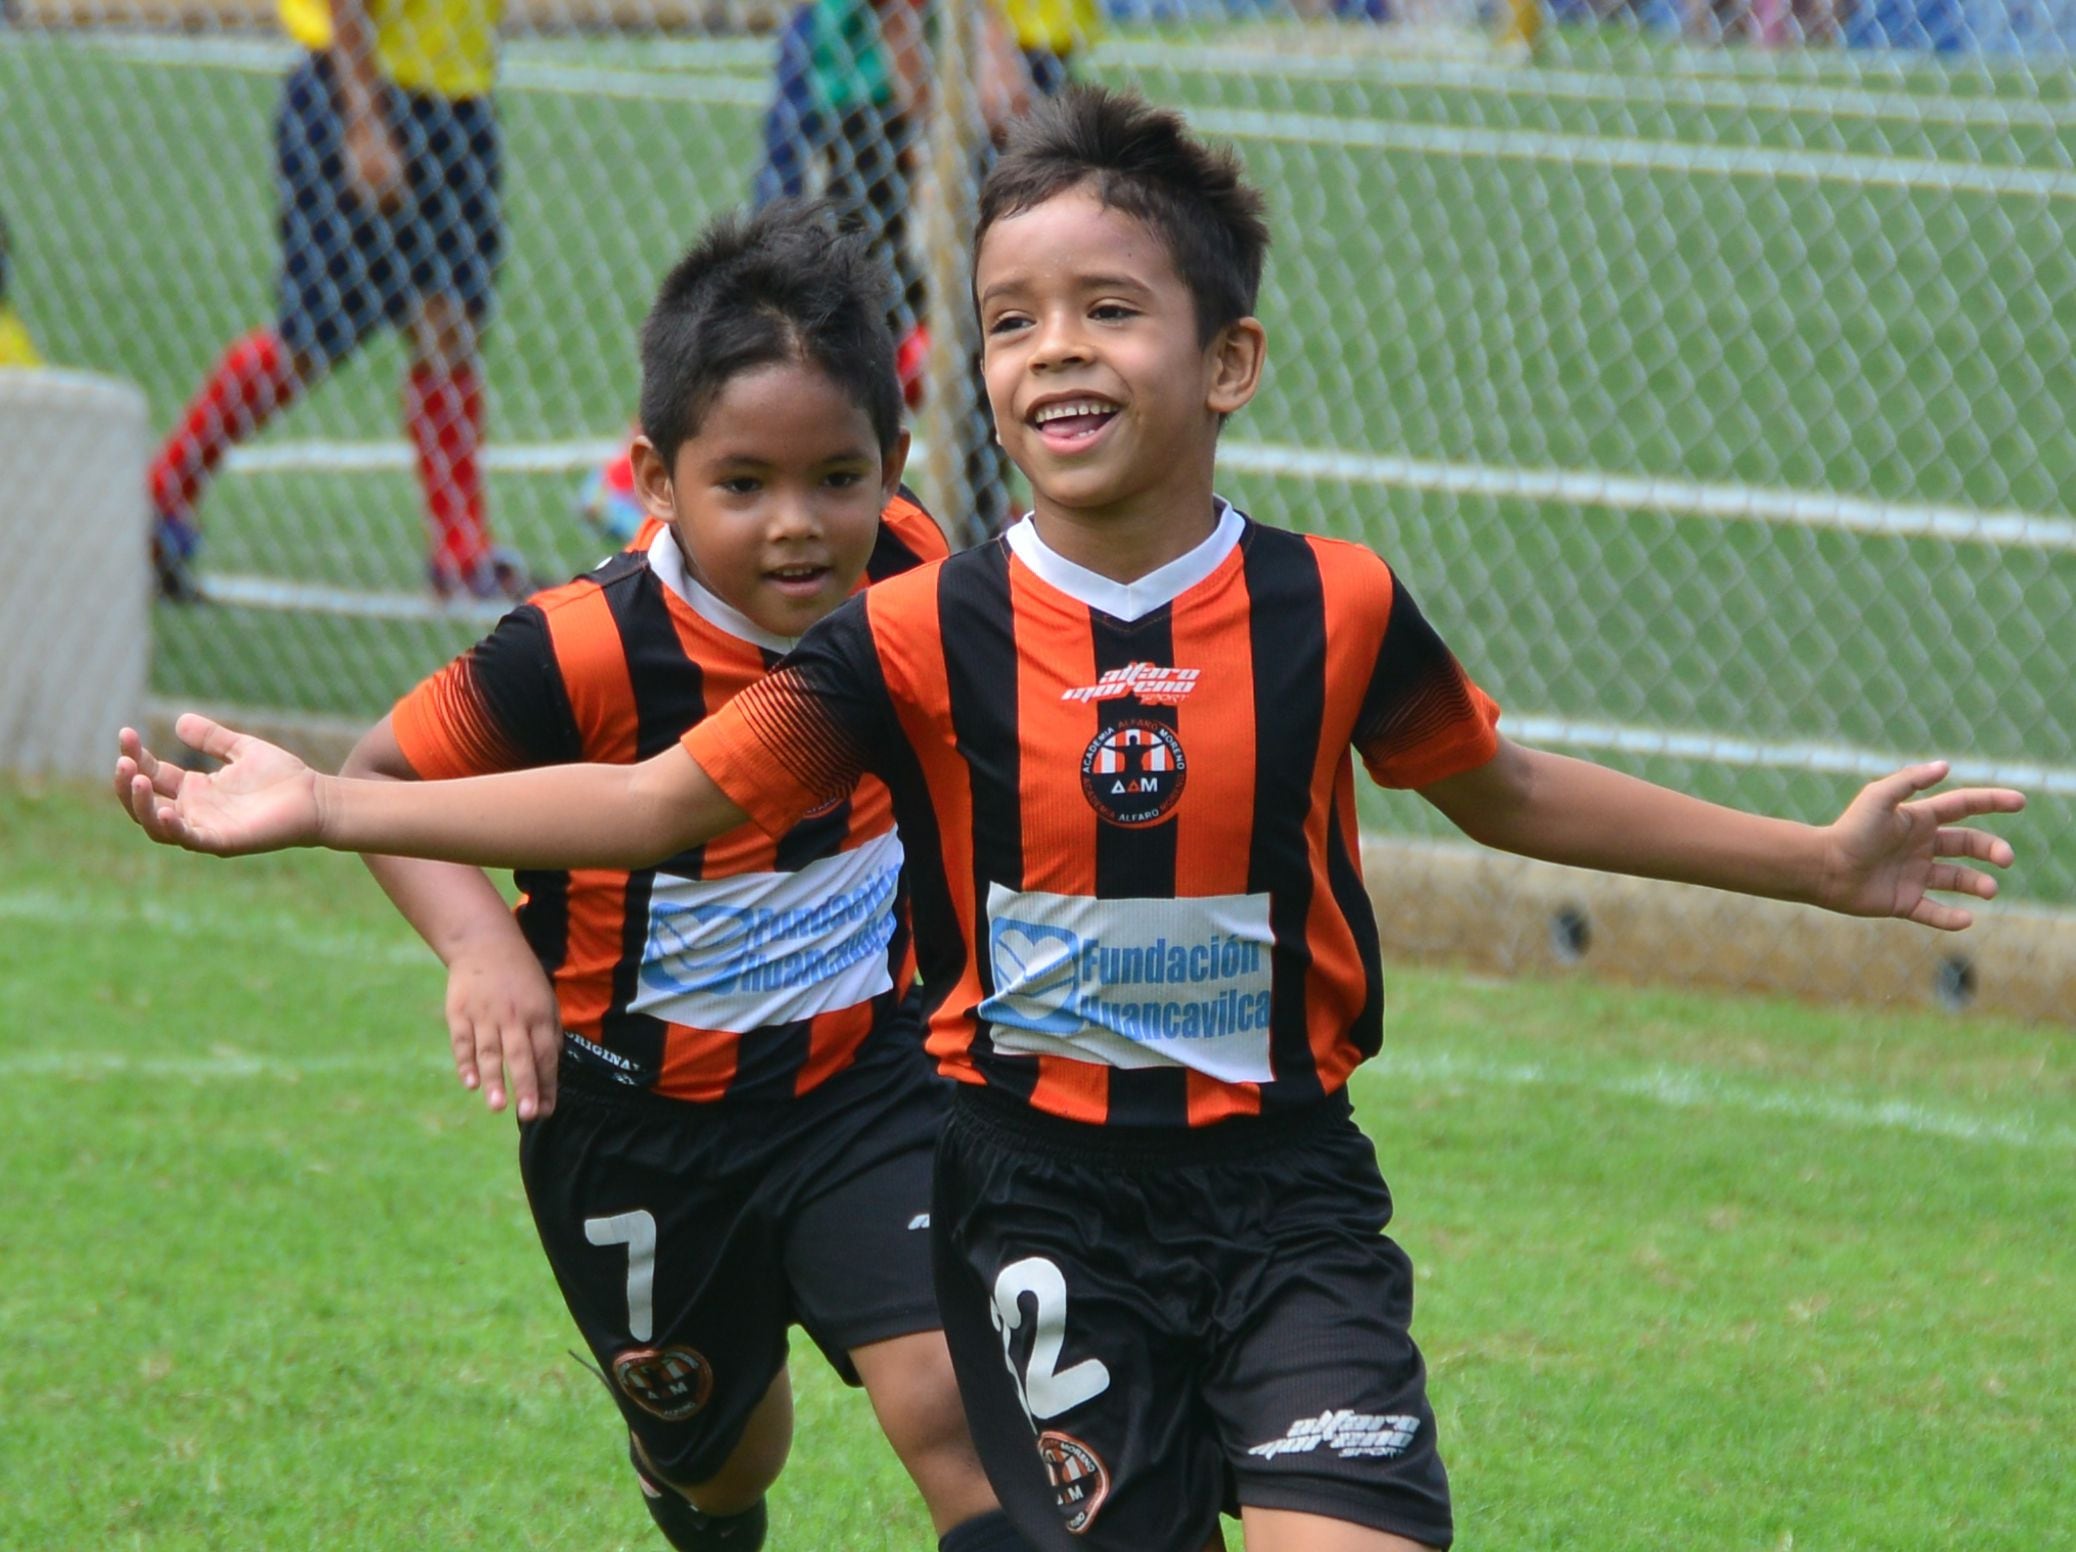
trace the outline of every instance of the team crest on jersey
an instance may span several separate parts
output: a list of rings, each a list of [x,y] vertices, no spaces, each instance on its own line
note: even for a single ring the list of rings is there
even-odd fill
[[[1132,695],[1145,705],[1177,705],[1193,691],[1200,676],[1201,670],[1171,667],[1141,661],[1104,671],[1095,685],[1072,687],[1062,693],[1062,701],[1082,703],[1101,702]]]
[[[681,1345],[658,1349],[651,1348],[635,1349],[619,1354],[613,1361],[613,1375],[620,1389],[641,1408],[664,1421],[680,1421],[695,1415],[709,1400],[713,1386],[713,1370],[701,1353]]]
[[[1079,1535],[1091,1524],[1106,1499],[1110,1483],[1107,1469],[1100,1457],[1079,1440],[1053,1429],[1040,1434],[1036,1442],[1068,1531]]]
[[[1122,827],[1135,828],[1156,824],[1170,815],[1182,792],[1186,781],[1186,761],[1181,742],[1172,727],[1150,719],[1130,719],[1102,729],[1085,749],[1081,767],[1082,783],[1086,798],[1104,820]]]

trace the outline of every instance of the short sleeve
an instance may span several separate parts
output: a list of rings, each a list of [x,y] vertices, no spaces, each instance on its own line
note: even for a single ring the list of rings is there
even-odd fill
[[[392,728],[404,757],[423,779],[450,779],[581,759],[581,746],[545,620],[538,607],[526,605],[506,615],[490,635],[409,692],[391,711]]]
[[[856,596],[811,629],[773,671],[687,732],[681,742],[704,771],[766,834],[782,835],[810,811],[848,794],[863,774],[879,769],[897,728],[868,617],[866,596]]]
[[[949,555],[950,548],[940,526],[914,494],[903,487],[883,509],[878,536],[859,588],[880,582]]]
[[[1418,788],[1480,766],[1497,754],[1499,707],[1467,674],[1419,609],[1409,590],[1394,576],[1389,618],[1355,730],[1354,742],[1374,780],[1386,787]]]

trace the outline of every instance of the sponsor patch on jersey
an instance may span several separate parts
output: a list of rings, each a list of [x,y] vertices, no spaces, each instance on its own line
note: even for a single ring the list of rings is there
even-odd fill
[[[1067,1530],[1075,1535],[1084,1532],[1099,1512],[1107,1497],[1110,1481],[1106,1465],[1096,1453],[1085,1444],[1065,1433],[1049,1430],[1038,1435],[1037,1448],[1044,1463]]]
[[[1269,1056],[1273,947],[1268,894],[1156,899],[1105,899],[1009,889],[992,883],[988,896],[988,954],[994,990],[978,1007],[998,1053],[1063,1056],[1125,1068],[1183,1065],[1224,1081],[1265,1082],[1272,1077]]]
[[[1250,1447],[1248,1454],[1265,1459],[1324,1450],[1348,1459],[1397,1457],[1411,1445],[1421,1423],[1417,1416],[1396,1414],[1382,1415],[1362,1414],[1343,1409],[1331,1409],[1315,1417],[1296,1419],[1283,1437]]]
[[[680,1421],[695,1415],[709,1400],[713,1386],[713,1370],[703,1355],[689,1347],[673,1346],[660,1349],[642,1348],[623,1352],[613,1359],[614,1382],[638,1407],[665,1421]]]
[[[1072,687],[1063,692],[1061,700],[1075,703],[1095,703],[1132,696],[1145,705],[1177,705],[1193,691],[1200,677],[1201,670],[1171,667],[1140,661],[1102,672],[1095,685]]]
[[[1186,760],[1179,736],[1166,724],[1150,719],[1129,719],[1100,730],[1085,749],[1081,765],[1083,794],[1103,820],[1122,827],[1138,828],[1160,823],[1172,813],[1186,783]]]
[[[659,872],[651,885],[644,956],[630,1010],[696,1028],[741,1033],[862,1003],[892,986],[886,956],[896,928],[894,909],[903,857],[898,835],[891,832],[787,873],[748,873],[712,879],[690,879]]]

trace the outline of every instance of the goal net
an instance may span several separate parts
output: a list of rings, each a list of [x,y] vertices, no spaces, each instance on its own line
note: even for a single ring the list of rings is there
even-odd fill
[[[996,476],[962,401],[963,227],[989,106],[979,55],[1000,25],[1039,73],[1132,86],[1237,147],[1271,200],[1275,243],[1261,309],[1273,342],[1266,386],[1222,446],[1227,493],[1263,520],[1362,539],[1392,559],[1525,741],[1581,752],[1723,800],[1821,818],[1871,774],[1935,753],[2034,794],[2017,894],[2041,909],[2076,901],[2076,0],[1272,0],[930,1],[918,44],[937,77],[901,130],[916,203],[904,234],[935,324],[918,481],[948,519],[986,505]],[[612,542],[582,511],[586,482],[623,436],[636,400],[635,329],[659,274],[708,216],[778,185],[828,181],[854,104],[903,107],[899,61],[832,67],[826,40],[905,6],[861,0],[507,0],[495,76],[507,244],[483,341],[488,522],[544,578],[590,565]],[[163,434],[228,343],[273,316],[278,247],[272,123],[300,47],[252,0],[6,0],[0,47],[0,201],[11,239],[10,300],[49,360],[138,382]],[[155,608],[153,695],[323,726],[364,722],[496,618],[499,601],[434,596],[414,449],[399,428],[403,345],[383,332],[229,457],[197,506],[204,605]],[[1437,833],[1420,803],[1367,793],[1365,823],[1386,836]]]

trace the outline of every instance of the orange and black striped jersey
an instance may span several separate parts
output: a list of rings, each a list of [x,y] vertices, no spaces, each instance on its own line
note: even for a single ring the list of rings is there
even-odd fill
[[[852,1062],[863,1039],[911,988],[915,972],[902,877],[903,856],[885,786],[868,778],[769,835],[748,826],[641,871],[520,872],[519,924],[555,987],[564,1026],[623,1081],[691,1102],[778,1099],[807,1092]],[[621,552],[584,577],[541,593],[505,617],[488,637],[410,692],[391,712],[398,747],[419,777],[442,779],[573,761],[629,763],[652,757],[763,677],[794,643],[764,632],[691,577],[671,530],[653,521]],[[878,581],[948,553],[937,524],[905,493],[886,508],[865,581]]]
[[[1416,788],[1479,765],[1496,753],[1498,709],[1468,677],[1382,560],[1364,547],[1260,526],[1221,503],[1215,534],[1187,555],[1128,586],[1088,572],[1047,548],[1027,520],[996,541],[875,588],[814,627],[778,671],[685,737],[687,749],[729,796],[774,834],[869,771],[887,782],[907,846],[932,1050],[947,1075],[1007,1093],[1053,1115],[1089,1122],[1176,1127],[1303,1104],[1336,1090],[1382,1040],[1382,980],[1376,925],[1360,868],[1351,750],[1381,784]]]

